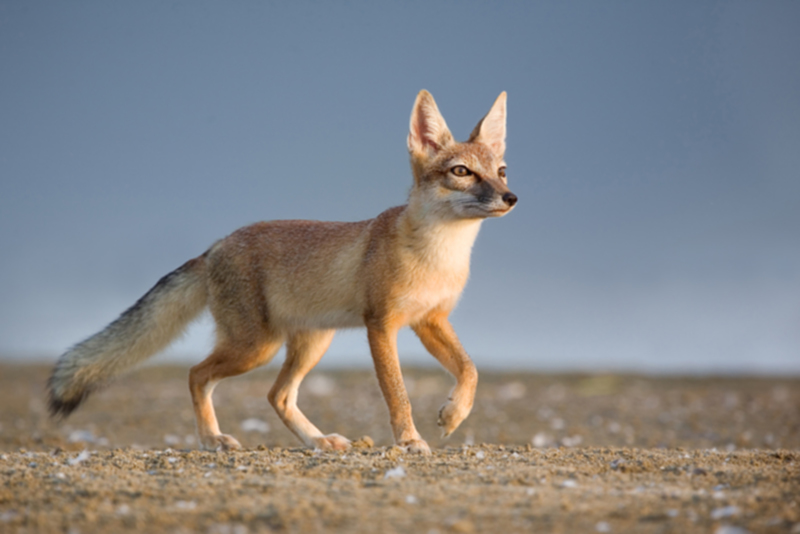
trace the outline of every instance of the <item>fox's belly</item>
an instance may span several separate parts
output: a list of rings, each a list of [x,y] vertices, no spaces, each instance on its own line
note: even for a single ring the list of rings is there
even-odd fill
[[[298,314],[282,317],[280,322],[292,329],[307,329],[311,330],[320,329],[336,329],[364,327],[363,315],[349,310],[330,310],[328,311],[311,313],[307,314]]]
[[[270,321],[274,324],[291,329],[331,329],[359,327],[364,325],[363,314],[363,306],[355,289],[331,284],[314,284],[309,287],[299,287],[287,282],[277,287],[273,285],[268,292],[267,296]]]

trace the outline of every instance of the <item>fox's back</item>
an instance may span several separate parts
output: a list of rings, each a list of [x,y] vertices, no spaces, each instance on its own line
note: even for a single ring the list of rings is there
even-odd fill
[[[246,307],[245,315],[255,306],[260,317],[278,328],[334,328],[363,326],[364,295],[358,281],[368,243],[369,229],[373,220],[354,222],[327,222],[300,220],[284,220],[257,223],[240,229],[217,243],[210,249],[207,256],[212,313],[228,315],[229,310],[213,308]]]

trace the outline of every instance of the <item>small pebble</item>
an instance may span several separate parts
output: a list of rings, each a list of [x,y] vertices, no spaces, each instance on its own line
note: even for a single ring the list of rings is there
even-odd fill
[[[68,441],[72,443],[81,442],[94,442],[95,438],[92,432],[88,430],[73,430],[68,437]]]
[[[304,387],[307,392],[313,396],[322,397],[329,396],[335,391],[336,387],[334,380],[324,375],[317,374],[309,377],[304,382]]]
[[[385,472],[384,478],[402,478],[406,476],[406,472],[402,466],[398,466],[394,468],[389,470]]]
[[[497,399],[501,401],[507,401],[520,399],[524,398],[526,391],[526,387],[523,383],[516,381],[501,385],[497,391]]]
[[[268,433],[270,430],[270,426],[267,422],[260,419],[254,418],[250,418],[243,420],[240,424],[240,428],[245,432],[256,432],[264,434]]]
[[[607,533],[611,532],[611,528],[610,524],[604,521],[599,521],[595,526],[595,530],[598,532],[603,533]]]
[[[88,451],[84,450],[75,457],[70,459],[67,461],[70,466],[74,466],[79,464],[89,459],[91,455]]]
[[[18,517],[18,513],[13,510],[10,510],[0,513],[0,522],[4,523],[12,521]]]
[[[543,432],[539,432],[533,437],[531,441],[534,447],[541,448],[547,447],[551,445],[553,441],[551,436]]]
[[[741,527],[729,525],[722,525],[715,530],[713,534],[749,534],[751,532]]]
[[[736,506],[728,506],[720,508],[714,509],[711,513],[711,518],[715,520],[726,518],[738,515],[740,513],[740,509]]]
[[[610,466],[612,470],[618,470],[618,469],[626,464],[625,460],[621,458],[617,458],[610,463]]]
[[[193,510],[197,507],[197,503],[194,501],[177,501],[175,504],[175,508],[179,509],[180,510]]]

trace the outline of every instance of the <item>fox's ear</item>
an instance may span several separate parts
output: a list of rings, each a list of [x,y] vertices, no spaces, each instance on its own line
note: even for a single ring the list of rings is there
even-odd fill
[[[506,147],[505,143],[506,131],[506,104],[507,96],[504,90],[498,97],[490,110],[487,114],[477,125],[471,134],[468,141],[472,142],[476,141],[486,144],[499,158],[503,157]]]
[[[425,90],[421,90],[417,96],[412,112],[410,122],[410,129],[407,142],[410,154],[436,152],[453,142],[453,138],[431,94]]]

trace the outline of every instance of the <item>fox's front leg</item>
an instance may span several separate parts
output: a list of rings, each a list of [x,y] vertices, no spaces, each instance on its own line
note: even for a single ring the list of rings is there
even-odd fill
[[[396,343],[397,327],[376,323],[367,325],[369,343],[379,383],[388,406],[393,433],[396,444],[410,452],[425,454],[430,454],[430,448],[417,432],[412,417],[411,405],[406,390],[397,354]]]
[[[439,413],[438,424],[442,429],[443,437],[449,436],[469,414],[472,408],[478,379],[478,373],[473,363],[459,341],[449,321],[445,312],[438,311],[428,314],[421,322],[411,326],[426,348],[456,379],[456,385],[450,394],[447,401],[441,408]]]

